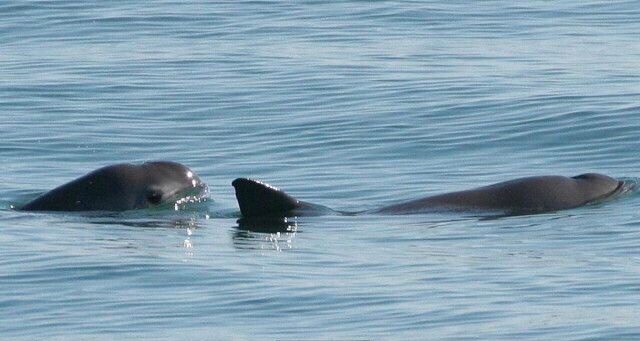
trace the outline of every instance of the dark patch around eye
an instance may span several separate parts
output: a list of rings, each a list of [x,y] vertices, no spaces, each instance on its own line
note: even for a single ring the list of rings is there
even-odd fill
[[[157,205],[161,203],[162,199],[162,194],[159,192],[157,192],[153,191],[155,192],[150,192],[147,196],[147,198],[148,202],[154,205]]]

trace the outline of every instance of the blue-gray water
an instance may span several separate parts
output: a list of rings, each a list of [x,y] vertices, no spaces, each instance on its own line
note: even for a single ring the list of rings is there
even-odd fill
[[[640,197],[633,192],[605,204],[546,214],[493,219],[453,214],[402,216],[329,216],[297,218],[287,231],[270,233],[236,223],[238,211],[230,181],[239,176],[260,178],[306,200],[345,210],[363,210],[434,193],[462,189],[529,175],[599,172],[632,180],[640,175],[640,11],[636,1],[453,1],[158,2],[12,1],[0,2],[0,163],[0,338],[9,340],[214,339],[443,339],[634,340],[640,338]],[[211,201],[176,211],[144,211],[107,215],[25,213],[10,209],[47,190],[106,164],[159,159],[178,161],[192,167],[211,188]]]

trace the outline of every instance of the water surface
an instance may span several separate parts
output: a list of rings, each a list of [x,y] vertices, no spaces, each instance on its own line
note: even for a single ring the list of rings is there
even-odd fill
[[[365,210],[404,200],[531,175],[599,172],[634,181],[638,175],[640,140],[640,28],[638,4],[632,1],[532,2],[482,1],[280,2],[264,1],[196,2],[154,2],[8,1],[0,3],[0,160],[3,166],[0,196],[0,337],[13,340],[124,339],[493,339],[632,340],[640,338],[640,251],[640,201],[635,193],[602,204],[547,214],[490,219],[458,214],[399,216],[330,216],[297,218],[274,230],[240,224],[231,182],[236,177],[258,177],[303,199],[343,210]],[[211,188],[211,201],[173,211],[147,211],[105,215],[24,213],[10,209],[60,184],[107,164],[160,159],[181,162],[193,168]]]

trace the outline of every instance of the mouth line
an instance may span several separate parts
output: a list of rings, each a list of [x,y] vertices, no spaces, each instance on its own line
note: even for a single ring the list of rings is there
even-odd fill
[[[623,188],[625,184],[625,182],[620,180],[619,179],[617,187],[611,192],[606,196],[612,196],[621,192],[622,192]]]
[[[598,203],[611,198],[623,192],[625,183],[624,181],[618,180],[618,183],[615,189],[590,201],[589,204],[594,203]]]
[[[179,189],[170,192],[166,195],[165,199],[162,204],[172,204],[188,202],[201,201],[209,196],[209,189],[207,185],[202,182],[198,182],[196,186]]]

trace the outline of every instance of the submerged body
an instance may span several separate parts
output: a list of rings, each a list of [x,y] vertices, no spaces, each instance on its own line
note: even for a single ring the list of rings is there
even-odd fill
[[[376,210],[376,212],[400,214],[405,213],[420,212],[430,208],[492,210],[517,213],[531,213],[553,211],[574,208],[607,198],[618,191],[622,186],[622,182],[602,174],[589,173],[573,177],[555,176],[541,176],[522,178],[473,189],[437,195],[392,205]]]
[[[119,164],[103,167],[56,188],[42,195],[21,207],[20,210],[37,211],[121,211],[145,208],[161,205],[191,195],[200,195],[206,190],[206,186],[195,173],[185,166],[179,163],[166,161],[154,161],[138,165],[130,164]]]
[[[621,190],[623,182],[601,174],[589,173],[573,177],[555,176],[541,176],[522,178],[468,190],[446,193],[386,206],[369,212],[383,214],[411,214],[447,210],[500,211],[506,213],[540,213],[578,207],[607,198]],[[244,217],[314,215],[331,212],[330,208],[298,200],[276,188],[254,180],[240,178],[233,182],[241,212]]]

